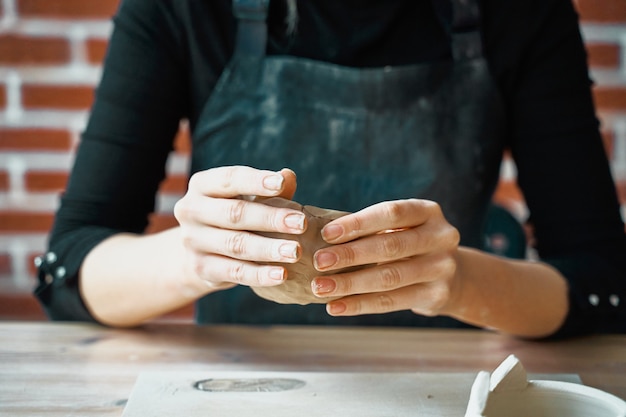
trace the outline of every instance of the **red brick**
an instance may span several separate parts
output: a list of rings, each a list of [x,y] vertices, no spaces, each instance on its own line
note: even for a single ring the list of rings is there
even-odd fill
[[[72,140],[70,131],[55,129],[38,129],[34,128],[18,129],[0,128],[0,150],[20,150],[33,151],[50,150],[57,151],[70,150],[72,147]]]
[[[183,175],[171,175],[166,178],[160,185],[160,193],[180,194],[184,194],[187,190],[188,180],[187,176]]]
[[[4,171],[0,171],[0,191],[8,191],[9,189],[10,184],[9,180],[9,176],[8,172]]]
[[[7,97],[6,90],[6,86],[2,84],[0,84],[0,109],[5,108],[6,108],[7,104]]]
[[[11,258],[10,254],[6,253],[0,253],[0,275],[4,275],[7,276],[12,274],[12,265]]]
[[[154,233],[158,232],[178,226],[178,223],[174,216],[169,214],[153,214],[150,218],[150,223],[147,229],[147,233]]]
[[[614,133],[611,131],[602,130],[604,131],[601,131],[602,139],[605,150],[609,159],[613,159],[614,143]]]
[[[36,277],[38,273],[37,267],[35,266],[34,261],[36,257],[41,256],[41,255],[40,251],[36,253],[30,253],[27,257],[27,271],[28,269],[29,276]]]
[[[588,54],[588,62],[591,67],[608,68],[617,69],[620,65],[620,46],[612,43],[590,43],[586,45]]]
[[[100,64],[103,62],[106,55],[108,44],[107,40],[101,39],[88,39],[86,42],[87,54],[87,58],[90,63],[95,64]]]
[[[189,129],[186,124],[181,124],[180,128],[175,138],[174,143],[174,150],[179,153],[186,154],[190,154],[191,150],[191,141]]]
[[[34,232],[48,232],[52,226],[53,220],[53,213],[37,213],[13,211],[9,210],[0,211],[0,232],[19,232],[23,233]]]
[[[86,110],[90,108],[94,97],[94,89],[90,86],[69,86],[47,85],[24,85],[22,88],[23,106],[26,108],[52,108],[68,110]]]
[[[626,110],[626,87],[610,87],[596,86],[594,89],[594,95],[596,106],[601,110]]]
[[[62,64],[70,62],[70,45],[66,39],[49,37],[41,38],[34,38],[25,36],[11,35],[0,35],[0,64],[5,65],[40,64]]]
[[[25,186],[28,191],[37,192],[48,192],[61,191],[65,189],[68,177],[68,172],[48,171],[30,171],[25,174]]]
[[[587,22],[617,23],[626,21],[626,1],[622,0],[576,0],[575,3],[582,21]]]
[[[108,19],[113,16],[119,3],[119,0],[18,0],[18,12],[21,16],[26,17],[58,18],[65,19]]]
[[[48,320],[41,306],[29,289],[27,292],[19,292],[0,294],[0,320],[14,320],[37,321],[46,321]]]
[[[621,181],[617,182],[616,187],[621,204],[626,204],[626,181]]]
[[[513,202],[523,202],[524,200],[522,192],[514,181],[505,181],[501,180],[498,185],[495,191],[493,198],[494,201],[503,205],[507,206]]]

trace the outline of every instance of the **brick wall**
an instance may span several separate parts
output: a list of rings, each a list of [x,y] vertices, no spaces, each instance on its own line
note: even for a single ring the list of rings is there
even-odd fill
[[[58,196],[64,187],[69,167],[93,97],[93,89],[100,77],[100,65],[106,50],[106,41],[111,29],[110,18],[116,9],[118,0],[0,0],[0,318],[39,318],[43,316],[30,295],[35,281],[32,259],[45,249],[47,232],[51,226],[53,213],[58,205]],[[595,95],[603,125],[603,132],[622,200],[626,204],[626,0],[576,0],[583,22],[583,31],[596,84]],[[174,203],[184,192],[188,140],[184,125],[177,139],[177,149],[168,166],[169,178],[161,189],[158,214],[153,218],[151,230],[157,230],[175,224],[170,214]],[[495,197],[523,217],[524,205],[514,184],[515,168],[509,161],[504,167],[502,181]]]
[[[573,0],[581,18],[583,35],[586,45],[594,84],[594,96],[601,122],[604,141],[612,166],[622,204],[622,217],[626,219],[626,0]],[[496,200],[507,206],[521,218],[525,217],[525,207],[518,189],[514,184],[515,176],[515,167],[506,159],[502,172],[502,179],[495,196]]]

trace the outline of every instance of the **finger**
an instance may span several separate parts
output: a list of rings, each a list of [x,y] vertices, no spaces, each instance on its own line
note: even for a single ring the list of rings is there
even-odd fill
[[[189,190],[202,195],[224,198],[232,198],[242,195],[250,195],[273,196],[280,194],[283,190],[285,183],[285,178],[281,173],[265,170],[259,170],[251,167],[243,166],[227,166],[213,168],[195,173],[190,179],[189,184]]]
[[[411,310],[418,314],[426,316],[437,316],[445,304],[446,305],[449,299],[449,292],[445,285],[438,285],[434,283],[425,283],[423,284],[417,284],[391,291],[380,293],[375,293],[351,296],[342,298],[328,303],[326,309],[329,314],[335,316],[353,316],[367,314],[382,314],[396,311]]]
[[[183,220],[199,225],[209,225],[222,228],[236,230],[244,230],[267,231],[300,234],[306,229],[306,217],[301,211],[287,208],[278,208],[241,199],[229,199],[203,197],[190,200],[179,200],[174,209],[175,216],[182,225]]]
[[[278,262],[293,263],[297,262],[301,255],[301,249],[298,242],[289,240],[269,238],[245,231],[236,231],[206,227],[204,228],[195,228],[187,232],[184,241],[185,246],[195,252],[216,254],[235,259],[262,262]]]
[[[413,229],[403,231],[376,235],[367,237],[351,242],[339,245],[330,246],[316,251],[313,258],[315,268],[319,271],[324,271],[335,270],[351,266],[362,265],[370,263],[376,263],[403,258],[415,255],[419,253],[414,247],[421,235],[425,234],[423,230]]]
[[[284,184],[282,192],[277,196],[292,200],[295,193],[297,187],[297,183],[296,176],[295,172],[287,168],[283,168],[280,172],[284,179]]]
[[[458,230],[446,223],[441,225],[437,224],[429,224],[409,229],[373,235],[350,242],[331,246],[318,250],[314,255],[314,265],[317,270],[322,271],[336,270],[342,268],[366,264],[387,262],[424,254],[440,249],[456,246],[458,239]]]
[[[322,229],[322,236],[328,243],[341,243],[388,230],[395,229],[411,228],[423,224],[432,216],[440,213],[439,205],[429,200],[413,199],[382,202],[365,208],[357,212],[344,216],[329,223]]]
[[[321,297],[341,297],[358,294],[385,292],[421,283],[452,277],[456,269],[456,264],[451,257],[442,255],[429,255],[368,267],[355,272],[316,277],[311,281],[311,288],[314,294]]]
[[[194,267],[198,277],[206,282],[210,286],[222,288],[225,282],[230,283],[248,286],[272,286],[281,284],[286,278],[286,272],[284,268],[280,266],[270,265],[261,265],[251,262],[238,260],[211,254],[212,255],[197,256]]]

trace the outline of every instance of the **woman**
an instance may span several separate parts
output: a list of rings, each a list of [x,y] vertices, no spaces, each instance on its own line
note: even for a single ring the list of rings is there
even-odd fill
[[[624,226],[593,109],[584,50],[571,0],[527,1],[329,1],[184,1],[124,0],[120,6],[95,104],[51,235],[49,255],[42,258],[38,295],[52,318],[90,320],[116,326],[131,326],[195,301],[198,322],[349,324],[421,326],[480,326],[523,337],[564,336],[588,331],[625,331],[626,263]],[[315,253],[314,264],[321,273],[366,264],[362,270],[315,278],[311,286],[318,297],[341,297],[324,305],[299,306],[275,304],[255,296],[248,286],[279,286],[287,277],[278,262],[295,263],[300,253],[292,240],[259,237],[254,230],[301,234],[305,226],[300,211],[270,207],[239,196],[282,196],[307,204],[354,212],[328,224],[321,234],[331,246]],[[518,178],[530,211],[541,262],[507,259],[482,251],[486,211],[498,177],[500,159],[505,148],[510,149],[518,168]],[[175,215],[181,226],[153,235],[142,235],[178,124],[187,117],[194,139],[188,193],[176,204]]]

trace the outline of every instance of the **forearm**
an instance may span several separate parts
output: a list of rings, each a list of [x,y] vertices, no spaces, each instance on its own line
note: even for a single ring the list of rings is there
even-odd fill
[[[457,274],[460,287],[455,290],[454,306],[446,314],[469,323],[522,337],[534,338],[547,336],[556,331],[565,319],[568,309],[567,286],[565,279],[560,273],[548,265],[538,262],[519,261],[502,258],[467,248],[460,248],[458,252],[457,265]]]
[[[110,237],[94,248],[85,259],[80,272],[80,289],[82,297],[87,307],[97,320],[104,324],[124,327],[138,325],[145,321],[189,304],[209,292],[210,288],[205,283],[186,274],[183,266],[184,252],[178,227],[160,233],[142,236],[127,234],[121,234]]]

